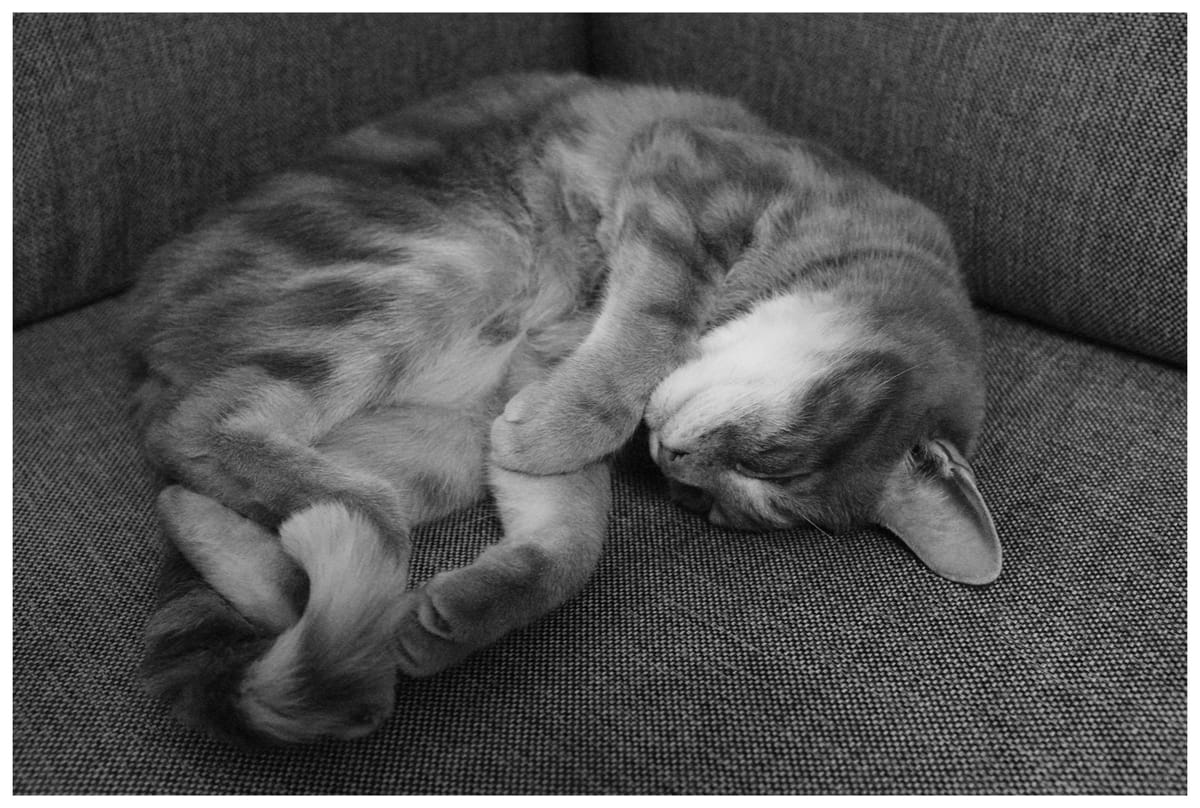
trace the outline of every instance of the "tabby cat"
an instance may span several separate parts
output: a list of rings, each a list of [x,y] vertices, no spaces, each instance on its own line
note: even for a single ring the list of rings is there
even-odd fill
[[[152,258],[133,295],[140,378],[134,407],[146,454],[169,483],[156,503],[168,544],[159,605],[147,628],[146,680],[184,719],[238,742],[302,742],[370,733],[391,714],[397,673],[427,676],[548,612],[580,589],[598,562],[610,503],[608,457],[646,424],[650,451],[679,503],[720,525],[755,531],[813,524],[832,531],[867,522],[887,527],[941,576],[975,585],[993,581],[1001,567],[1000,545],[968,462],[983,414],[977,331],[947,231],[935,215],[816,145],[777,133],[732,100],[576,76],[523,75],[492,79],[360,128],[207,219]],[[408,588],[409,535],[413,526],[476,503],[491,492],[505,535],[470,564]]]

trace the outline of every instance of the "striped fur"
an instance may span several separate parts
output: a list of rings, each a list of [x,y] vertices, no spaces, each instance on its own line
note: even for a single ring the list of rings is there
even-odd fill
[[[999,572],[999,549],[967,460],[983,413],[976,330],[948,235],[937,217],[813,144],[780,135],[733,101],[660,88],[621,85],[575,76],[515,76],[493,79],[369,124],[219,210],[153,257],[133,294],[133,341],[142,373],[134,407],[148,458],[170,484],[158,501],[168,548],[161,603],[147,630],[146,679],[185,719],[238,743],[301,742],[369,733],[390,715],[395,674],[430,675],[555,607],[584,585],[599,556],[609,500],[607,458],[646,419],[654,455],[682,502],[720,524],[759,530],[814,522],[836,528],[865,521],[888,525],[935,571],[977,584]],[[408,590],[408,535],[412,526],[474,503],[490,490],[496,498],[506,536],[472,563]]]

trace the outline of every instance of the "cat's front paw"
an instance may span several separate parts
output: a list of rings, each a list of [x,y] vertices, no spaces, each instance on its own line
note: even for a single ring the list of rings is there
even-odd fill
[[[491,438],[492,462],[501,468],[533,475],[544,475],[574,472],[619,449],[636,429],[641,414],[618,400],[560,389],[551,381],[528,385],[509,401],[503,413],[492,423]]]

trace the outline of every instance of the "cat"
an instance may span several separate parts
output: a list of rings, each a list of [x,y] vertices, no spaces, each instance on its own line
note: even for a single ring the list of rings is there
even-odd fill
[[[822,147],[775,131],[735,100],[575,75],[528,74],[489,79],[401,111],[335,140],[320,154],[264,181],[153,255],[131,294],[131,341],[138,359],[134,415],[147,459],[167,483],[156,503],[166,542],[158,606],[148,622],[144,676],[182,719],[238,744],[293,743],[362,736],[378,728],[392,712],[397,674],[429,676],[554,609],[581,588],[598,562],[611,504],[608,461],[644,421],[650,454],[667,477],[673,500],[719,525],[751,531],[810,525],[834,532],[869,522],[890,529],[935,573],[969,584],[989,584],[1001,571],[1000,543],[969,463],[985,408],[978,331],[949,234],[938,216]],[[413,526],[470,506],[491,492],[505,533],[471,563],[408,587],[409,533]]]

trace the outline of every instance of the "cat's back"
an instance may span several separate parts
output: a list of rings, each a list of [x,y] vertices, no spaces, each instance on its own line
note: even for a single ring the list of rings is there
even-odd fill
[[[727,317],[799,280],[796,270],[854,248],[865,234],[871,248],[897,240],[944,242],[935,217],[800,140],[779,136],[736,101],[703,94],[568,75],[529,74],[498,77],[406,108],[339,137],[321,153],[267,180],[159,252],[144,270],[134,294],[135,346],[153,372],[180,388],[246,364],[309,389],[329,389],[354,374],[362,398],[385,399],[431,355],[473,366],[500,367],[525,334],[572,319],[550,352],[559,357],[571,349],[598,300],[606,271],[606,225],[616,187],[630,180],[630,156],[655,138],[674,142],[663,159],[689,162],[686,172],[666,163],[660,177],[700,177],[698,184],[669,183],[660,190],[676,196],[730,272],[723,298]]]
[[[407,108],[336,138],[324,151],[266,179],[157,252],[145,266],[131,297],[131,344],[142,378],[141,393],[150,412],[225,374],[246,368],[318,395],[385,404],[401,391],[434,399],[479,395],[502,381],[505,366],[526,332],[553,333],[537,347],[558,358],[580,340],[603,279],[603,260],[592,236],[601,202],[595,198],[569,211],[562,175],[547,169],[546,155],[560,145],[600,135],[591,146],[624,139],[640,120],[613,121],[639,106],[619,103],[605,84],[582,76],[520,75],[491,79]],[[479,382],[469,391],[456,381],[475,376]]]
[[[592,236],[630,144],[637,133],[663,118],[740,122],[753,120],[735,103],[702,95],[614,84],[578,75],[525,74],[492,78],[409,107],[338,137],[323,152],[265,180],[154,255],[141,274],[132,298],[135,344],[156,354],[203,358],[196,366],[236,362],[254,341],[306,342],[301,330],[344,327],[361,332],[373,321],[393,317],[402,329],[415,312],[427,312],[438,297],[472,313],[470,299],[491,306],[531,285],[569,284],[557,297],[588,294],[598,278],[588,276],[602,263]]]
[[[529,214],[512,190],[532,137],[560,100],[591,81],[581,76],[528,76],[491,79],[464,91],[432,99],[363,126],[333,141],[321,152],[259,182],[241,197],[207,215],[194,229],[160,249],[144,266],[131,297],[134,348],[151,360],[173,365],[175,379],[202,378],[226,366],[281,352],[288,343],[292,359],[313,339],[328,341],[333,331],[345,339],[367,337],[387,322],[400,332],[437,324],[420,321],[439,300],[467,305],[474,299],[492,301],[515,293],[520,269],[530,265]],[[451,327],[443,324],[423,332],[433,338]],[[298,362],[273,362],[278,368]]]

